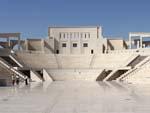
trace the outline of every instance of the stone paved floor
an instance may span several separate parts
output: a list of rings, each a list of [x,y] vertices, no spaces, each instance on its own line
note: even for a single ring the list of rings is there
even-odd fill
[[[68,82],[60,81],[61,82],[57,82],[47,83],[49,82],[41,83],[32,83],[31,85],[27,86],[22,85],[13,87],[0,87],[0,113],[150,113],[150,85],[137,85],[121,83],[111,82],[96,82],[76,81],[72,81]]]

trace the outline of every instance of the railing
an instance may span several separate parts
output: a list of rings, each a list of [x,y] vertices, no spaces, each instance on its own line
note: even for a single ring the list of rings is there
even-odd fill
[[[150,48],[140,48],[138,49],[132,49],[118,50],[108,50],[108,53],[111,54],[117,54],[120,53],[118,54],[123,53],[139,53],[150,54]]]
[[[1,58],[0,59],[0,63],[4,66],[9,70],[20,76],[20,77],[24,79],[24,75],[20,72],[15,69],[15,68],[10,65],[4,60]]]
[[[140,72],[138,71],[146,67],[148,63],[149,65],[150,61],[150,57],[147,57],[147,58],[138,64],[136,65],[138,66],[134,66],[136,67],[130,70],[124,74],[119,78],[116,80],[122,80],[126,77],[132,76],[136,74],[134,73]]]
[[[126,59],[122,65],[122,67],[126,66],[132,62],[133,60],[139,56],[138,54],[135,54],[131,55],[128,59],[127,57],[127,61]]]
[[[10,58],[21,67],[23,67],[23,65],[19,62],[15,56],[16,55],[9,55]]]
[[[34,51],[24,50],[18,51],[18,50],[14,52],[25,53],[38,54],[43,54],[43,53],[47,54],[43,51]]]

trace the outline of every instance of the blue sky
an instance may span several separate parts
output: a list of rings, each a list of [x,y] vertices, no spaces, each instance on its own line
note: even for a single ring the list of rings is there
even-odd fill
[[[66,25],[70,26],[75,25],[101,25],[103,28],[104,34],[103,32],[104,36],[114,36],[127,38],[129,32],[141,31],[144,32],[150,32],[150,0],[0,0],[0,32],[21,32],[23,38],[45,37],[47,36],[48,26],[53,25]]]

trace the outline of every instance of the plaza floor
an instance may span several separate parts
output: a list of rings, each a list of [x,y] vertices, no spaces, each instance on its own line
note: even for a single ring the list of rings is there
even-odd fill
[[[57,82],[33,83],[26,87],[23,83],[19,86],[11,87],[0,87],[0,113],[150,113],[150,85],[146,84],[140,84],[142,85],[134,84],[130,84],[114,82],[97,82],[77,81],[59,81]]]

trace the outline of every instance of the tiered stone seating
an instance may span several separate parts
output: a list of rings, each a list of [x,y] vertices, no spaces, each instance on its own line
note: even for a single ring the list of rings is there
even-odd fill
[[[39,54],[33,53],[35,54],[31,53],[33,54],[29,53],[17,53],[17,57],[21,59],[26,66],[27,67],[35,69],[51,68],[56,68],[58,67],[55,56],[52,54],[47,54],[39,53],[41,54],[37,53]]]
[[[22,60],[24,64],[28,67],[32,68],[36,68],[41,69],[39,68],[53,69],[57,68],[64,69],[74,69],[79,68],[77,69],[88,68],[103,68],[101,69],[108,68],[116,68],[122,65],[123,65],[123,63],[127,61],[127,59],[132,55],[126,54],[119,54],[121,55],[115,54],[108,54],[90,55],[64,55],[60,54],[56,55],[52,54],[36,53],[17,53],[17,57]]]
[[[73,69],[77,68],[81,69],[79,68],[89,68],[90,67],[90,63],[91,61],[92,55],[57,55],[56,57],[58,58],[56,58],[59,64],[60,69],[61,68],[66,68],[64,69],[69,68],[73,68]]]
[[[131,55],[127,54],[118,54],[120,55],[116,54],[98,54],[100,55],[95,55],[93,59],[93,63],[91,65],[92,68],[115,68],[119,67],[125,63]]]

